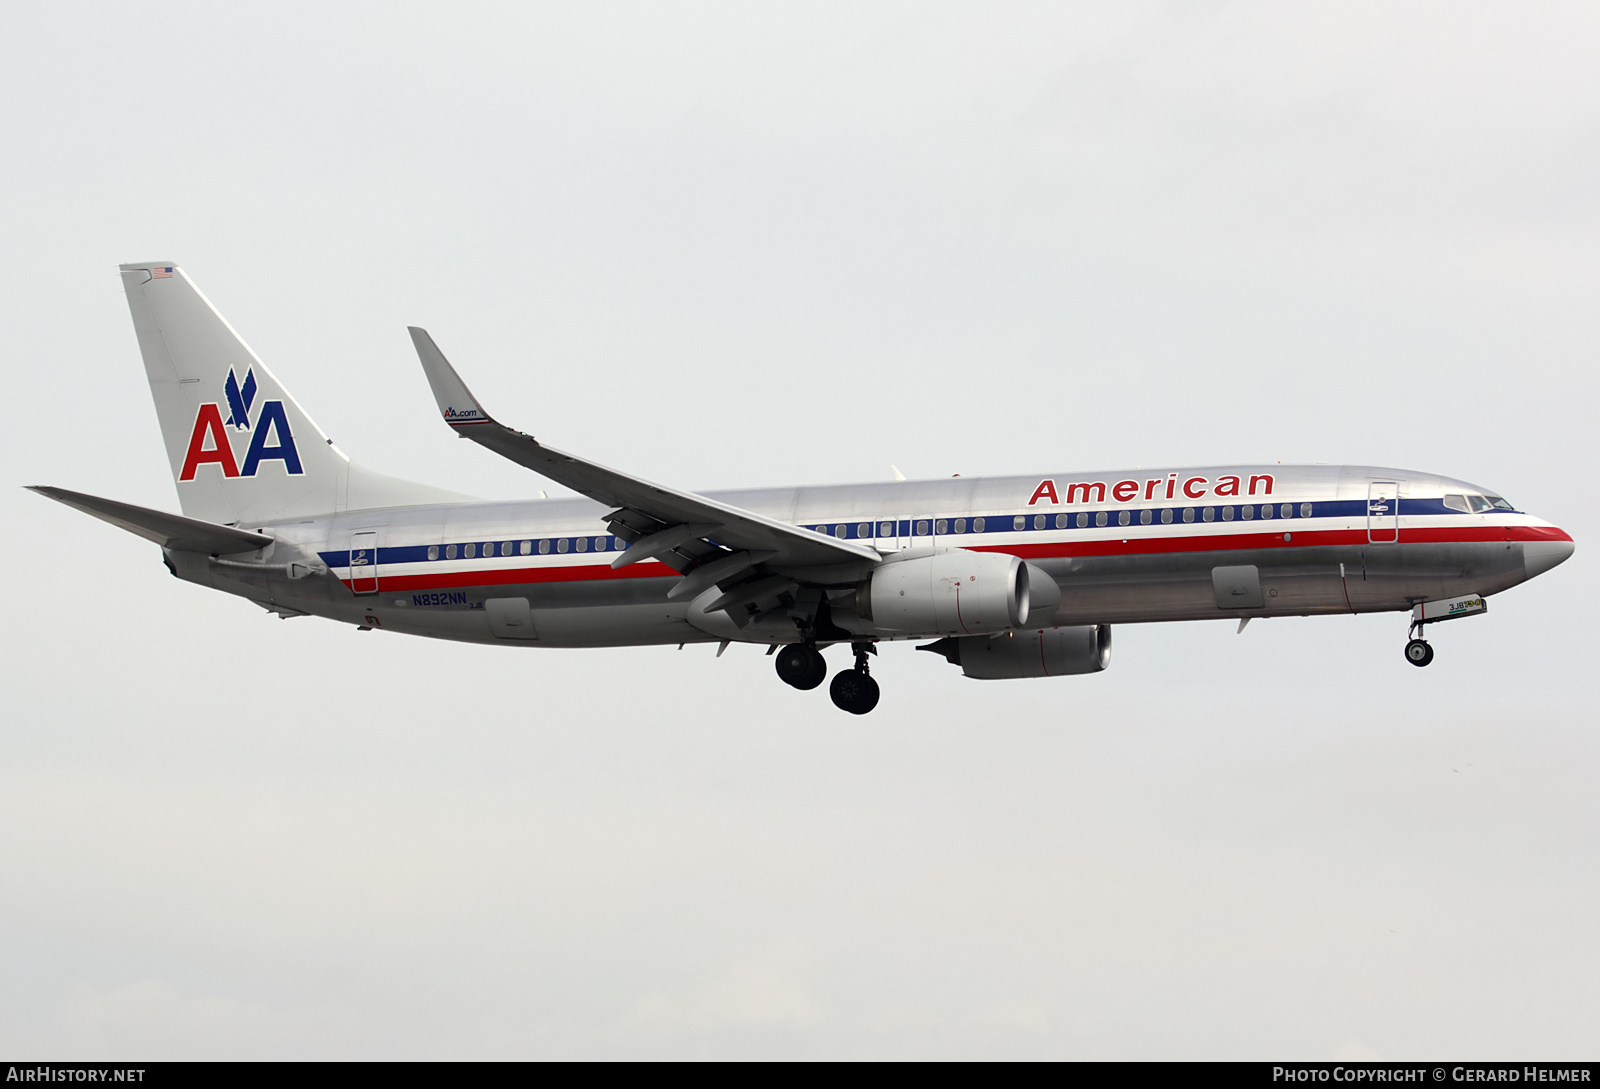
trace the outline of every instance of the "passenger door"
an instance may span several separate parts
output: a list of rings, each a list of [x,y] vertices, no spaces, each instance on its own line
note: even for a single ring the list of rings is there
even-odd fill
[[[1369,544],[1396,543],[1399,539],[1398,525],[1399,495],[1397,482],[1387,481],[1374,481],[1369,484],[1369,495],[1367,505],[1367,533]]]
[[[378,535],[375,530],[352,533],[349,565],[351,589],[357,594],[367,594],[376,593],[378,589],[378,558],[377,541]]]

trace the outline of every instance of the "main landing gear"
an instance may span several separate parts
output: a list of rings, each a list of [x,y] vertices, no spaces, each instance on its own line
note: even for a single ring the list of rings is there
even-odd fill
[[[783,681],[798,689],[809,690],[816,688],[826,679],[827,669],[823,656],[813,645],[791,644],[780,649],[776,658],[776,671]]]
[[[869,673],[867,659],[868,653],[876,653],[872,643],[853,643],[852,648],[855,655],[854,667],[836,674],[830,686],[830,696],[837,707],[852,714],[860,715],[868,713],[877,706],[880,696],[879,686]]]
[[[830,686],[830,696],[837,707],[852,714],[866,714],[875,708],[880,698],[879,685],[869,674],[867,655],[876,651],[871,642],[852,643],[855,659],[853,667],[837,673]],[[776,655],[775,670],[784,682],[798,689],[809,690],[816,688],[826,679],[826,663],[818,648],[805,644],[791,644],[781,648]]]

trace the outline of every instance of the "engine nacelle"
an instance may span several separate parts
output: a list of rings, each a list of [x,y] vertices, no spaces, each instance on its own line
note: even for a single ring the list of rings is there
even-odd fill
[[[1091,673],[1103,670],[1110,664],[1111,632],[1108,624],[1014,631],[995,637],[947,638],[917,649],[940,653],[951,663],[960,666],[967,677],[978,679],[1018,679]]]
[[[1031,610],[1030,581],[1040,578],[1050,582],[1049,591],[1056,591],[1055,584],[1041,571],[1030,580],[1029,567],[1014,555],[956,549],[936,554],[886,562],[873,570],[871,577],[856,590],[855,606],[858,616],[871,627],[889,633],[928,635],[986,635],[1027,624]]]

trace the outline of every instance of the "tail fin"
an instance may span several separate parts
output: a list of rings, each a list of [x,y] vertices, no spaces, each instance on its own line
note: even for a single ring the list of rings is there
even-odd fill
[[[144,263],[119,266],[183,513],[191,517],[226,524],[268,521],[354,509],[458,501],[464,496],[375,474],[355,466],[340,452],[178,266]]]

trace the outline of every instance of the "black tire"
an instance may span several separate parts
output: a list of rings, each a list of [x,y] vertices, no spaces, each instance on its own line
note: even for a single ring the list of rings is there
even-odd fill
[[[1405,651],[1405,656],[1408,662],[1418,667],[1424,667],[1431,663],[1434,657],[1434,650],[1429,643],[1421,639],[1413,639],[1406,644]]]
[[[804,682],[795,686],[803,690],[810,690],[820,686],[827,678],[827,663],[820,651],[812,650],[812,657],[813,661],[811,672],[805,677]]]
[[[786,683],[800,690],[809,690],[819,686],[826,677],[827,667],[822,655],[816,649],[797,644],[791,644],[781,649],[776,656],[775,668],[780,678]]]
[[[836,706],[847,712],[858,715],[866,714],[875,708],[879,702],[880,692],[877,682],[869,675],[854,669],[847,669],[836,674],[830,687],[830,694]]]

